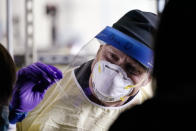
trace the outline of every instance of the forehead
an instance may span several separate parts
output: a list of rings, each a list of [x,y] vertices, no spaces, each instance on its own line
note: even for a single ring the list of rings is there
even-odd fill
[[[145,67],[143,66],[138,62],[134,59],[118,49],[110,45],[106,45],[108,44],[104,45],[103,44],[102,51],[102,55],[106,55],[112,53],[113,53],[118,56],[119,56],[120,59],[126,59],[126,61],[125,62],[130,64],[134,66],[143,69],[141,68],[145,69]]]
[[[103,51],[102,49],[103,53],[105,53],[109,52],[109,51],[119,55],[123,57],[123,56],[127,56],[127,55],[118,49],[110,45],[106,45],[108,44],[104,45],[103,46]]]

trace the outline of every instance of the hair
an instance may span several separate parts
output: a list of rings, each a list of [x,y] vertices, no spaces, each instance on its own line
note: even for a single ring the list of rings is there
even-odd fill
[[[12,94],[13,86],[15,82],[16,78],[16,69],[15,64],[11,56],[8,51],[4,48],[2,44],[0,42],[0,78],[1,82],[0,93],[0,103],[3,103],[8,102],[8,101]]]

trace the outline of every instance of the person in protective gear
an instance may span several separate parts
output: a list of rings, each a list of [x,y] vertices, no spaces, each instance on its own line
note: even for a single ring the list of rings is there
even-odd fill
[[[44,64],[39,62],[35,63],[32,65],[21,69],[17,72],[17,76],[16,75],[16,70],[14,62],[6,49],[0,44],[0,65],[1,69],[0,71],[2,83],[1,89],[0,94],[1,92],[0,107],[0,130],[3,131],[12,130],[15,128],[15,124],[18,122],[22,121],[26,116],[28,112],[34,109],[40,102],[42,100],[47,89],[49,87],[56,81],[62,78],[62,74],[58,69],[53,66]],[[16,84],[15,81],[16,77],[17,77],[17,79]]]
[[[141,103],[152,96],[150,81],[151,81],[151,73],[153,66],[153,52],[152,48],[153,40],[153,36],[156,32],[156,27],[158,19],[157,15],[150,12],[146,12],[138,10],[132,10],[124,15],[124,16],[111,27],[108,26],[91,40],[86,48],[89,54],[97,47],[99,47],[93,59],[88,60],[78,67],[68,67],[63,74],[63,79],[56,83],[56,85],[50,88],[45,95],[43,101],[32,111],[29,114],[22,122],[17,124],[17,129],[20,130],[30,131],[39,130],[45,131],[68,130],[84,130],[103,131],[108,129],[121,112],[132,107],[133,106]],[[81,53],[85,53],[82,50]],[[74,61],[73,63],[70,65],[74,65]]]

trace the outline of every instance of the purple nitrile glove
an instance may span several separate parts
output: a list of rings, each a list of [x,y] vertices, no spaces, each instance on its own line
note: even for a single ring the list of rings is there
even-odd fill
[[[38,62],[26,67],[25,67],[21,69],[17,72],[17,79],[16,84],[14,88],[12,99],[10,105],[11,106],[13,110],[21,112],[28,112],[32,110],[40,103],[43,98],[46,91],[51,85],[55,83],[55,81],[60,80],[62,77],[62,73],[56,68],[50,65],[47,65],[40,62]]]

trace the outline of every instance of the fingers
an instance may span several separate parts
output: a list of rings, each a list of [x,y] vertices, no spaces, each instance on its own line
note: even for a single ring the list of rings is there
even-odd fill
[[[30,69],[26,67],[25,67],[21,69],[17,72],[17,82],[15,82],[19,84],[24,82],[30,80],[33,82],[35,82],[39,79],[37,74],[35,73],[33,73],[35,72]]]
[[[55,67],[50,65],[47,65],[51,68],[50,69],[54,71],[55,75],[55,79],[59,80],[62,79],[63,75],[62,77],[62,72]]]
[[[38,79],[36,80],[39,80],[40,83],[40,80],[45,82],[48,83],[52,83],[53,82],[53,78],[44,70],[43,70],[36,65],[37,64],[32,64],[29,68],[32,72],[33,70],[33,74],[37,76],[34,76]]]
[[[48,88],[51,85],[56,81],[54,80],[58,80],[62,79],[62,72],[53,66],[44,64],[40,62],[38,62],[34,63],[31,67],[34,69],[39,70],[35,72],[37,73],[42,73],[42,77],[41,81],[40,81],[36,84],[34,88],[36,91],[40,91],[41,92]]]
[[[40,62],[35,63],[36,66],[40,68],[40,69],[46,73],[47,73],[48,76],[53,80],[53,79],[57,79],[58,80],[62,78],[62,72],[55,67],[53,66],[44,64]]]
[[[40,62],[37,62],[33,64],[28,66],[21,69],[17,72],[18,79],[17,80],[17,84],[21,84],[21,85],[26,82],[34,82],[36,86],[36,88],[41,88],[46,89],[52,84],[56,81],[54,80],[60,80],[62,78],[62,74],[60,70],[59,70],[53,66],[44,64]]]
[[[21,83],[21,84],[27,81],[31,81],[37,83],[41,81],[49,84],[53,82],[52,81],[51,79],[46,72],[45,72],[37,66],[35,64],[31,64],[33,65],[30,65],[21,69],[17,72],[17,78],[18,76],[17,83]]]
[[[55,81],[56,80],[54,79],[59,80],[62,78],[62,74],[61,71],[54,67],[50,65],[43,64],[43,63],[38,62],[28,66],[21,69],[17,72],[17,77],[18,77],[14,88],[13,95],[11,102],[11,106],[12,105],[18,109],[24,110],[23,107],[27,108],[25,109],[29,109],[32,107],[34,107],[35,106],[31,103],[34,103],[36,100],[38,104],[43,98],[46,91]]]

